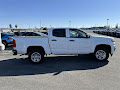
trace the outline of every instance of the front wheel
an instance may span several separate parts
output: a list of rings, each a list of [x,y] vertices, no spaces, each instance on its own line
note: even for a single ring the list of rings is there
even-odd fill
[[[2,41],[2,42],[5,46],[6,48],[8,45],[6,41]]]
[[[99,61],[104,61],[108,59],[109,57],[109,53],[107,49],[105,48],[104,48],[100,47],[102,48],[97,48],[94,54],[96,59]]]
[[[35,64],[36,63],[41,63],[42,62],[44,58],[44,54],[39,50],[34,50],[29,53],[29,57],[28,57],[30,62]]]

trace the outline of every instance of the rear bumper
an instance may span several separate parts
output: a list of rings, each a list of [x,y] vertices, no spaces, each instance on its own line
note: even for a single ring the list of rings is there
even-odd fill
[[[17,55],[17,50],[13,50],[12,49],[13,55]]]

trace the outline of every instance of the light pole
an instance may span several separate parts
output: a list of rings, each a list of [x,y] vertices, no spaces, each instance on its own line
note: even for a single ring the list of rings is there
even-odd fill
[[[108,23],[109,19],[107,19],[107,26],[108,28]]]

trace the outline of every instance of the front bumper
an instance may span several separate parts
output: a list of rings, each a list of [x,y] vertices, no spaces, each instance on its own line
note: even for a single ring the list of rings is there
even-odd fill
[[[114,44],[113,47],[111,49],[111,56],[112,56],[116,49],[116,46]]]

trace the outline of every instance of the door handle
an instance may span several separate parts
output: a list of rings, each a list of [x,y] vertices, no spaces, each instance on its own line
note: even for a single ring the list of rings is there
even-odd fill
[[[58,41],[54,39],[52,40],[50,41]]]
[[[76,41],[74,40],[68,40],[71,41]]]

